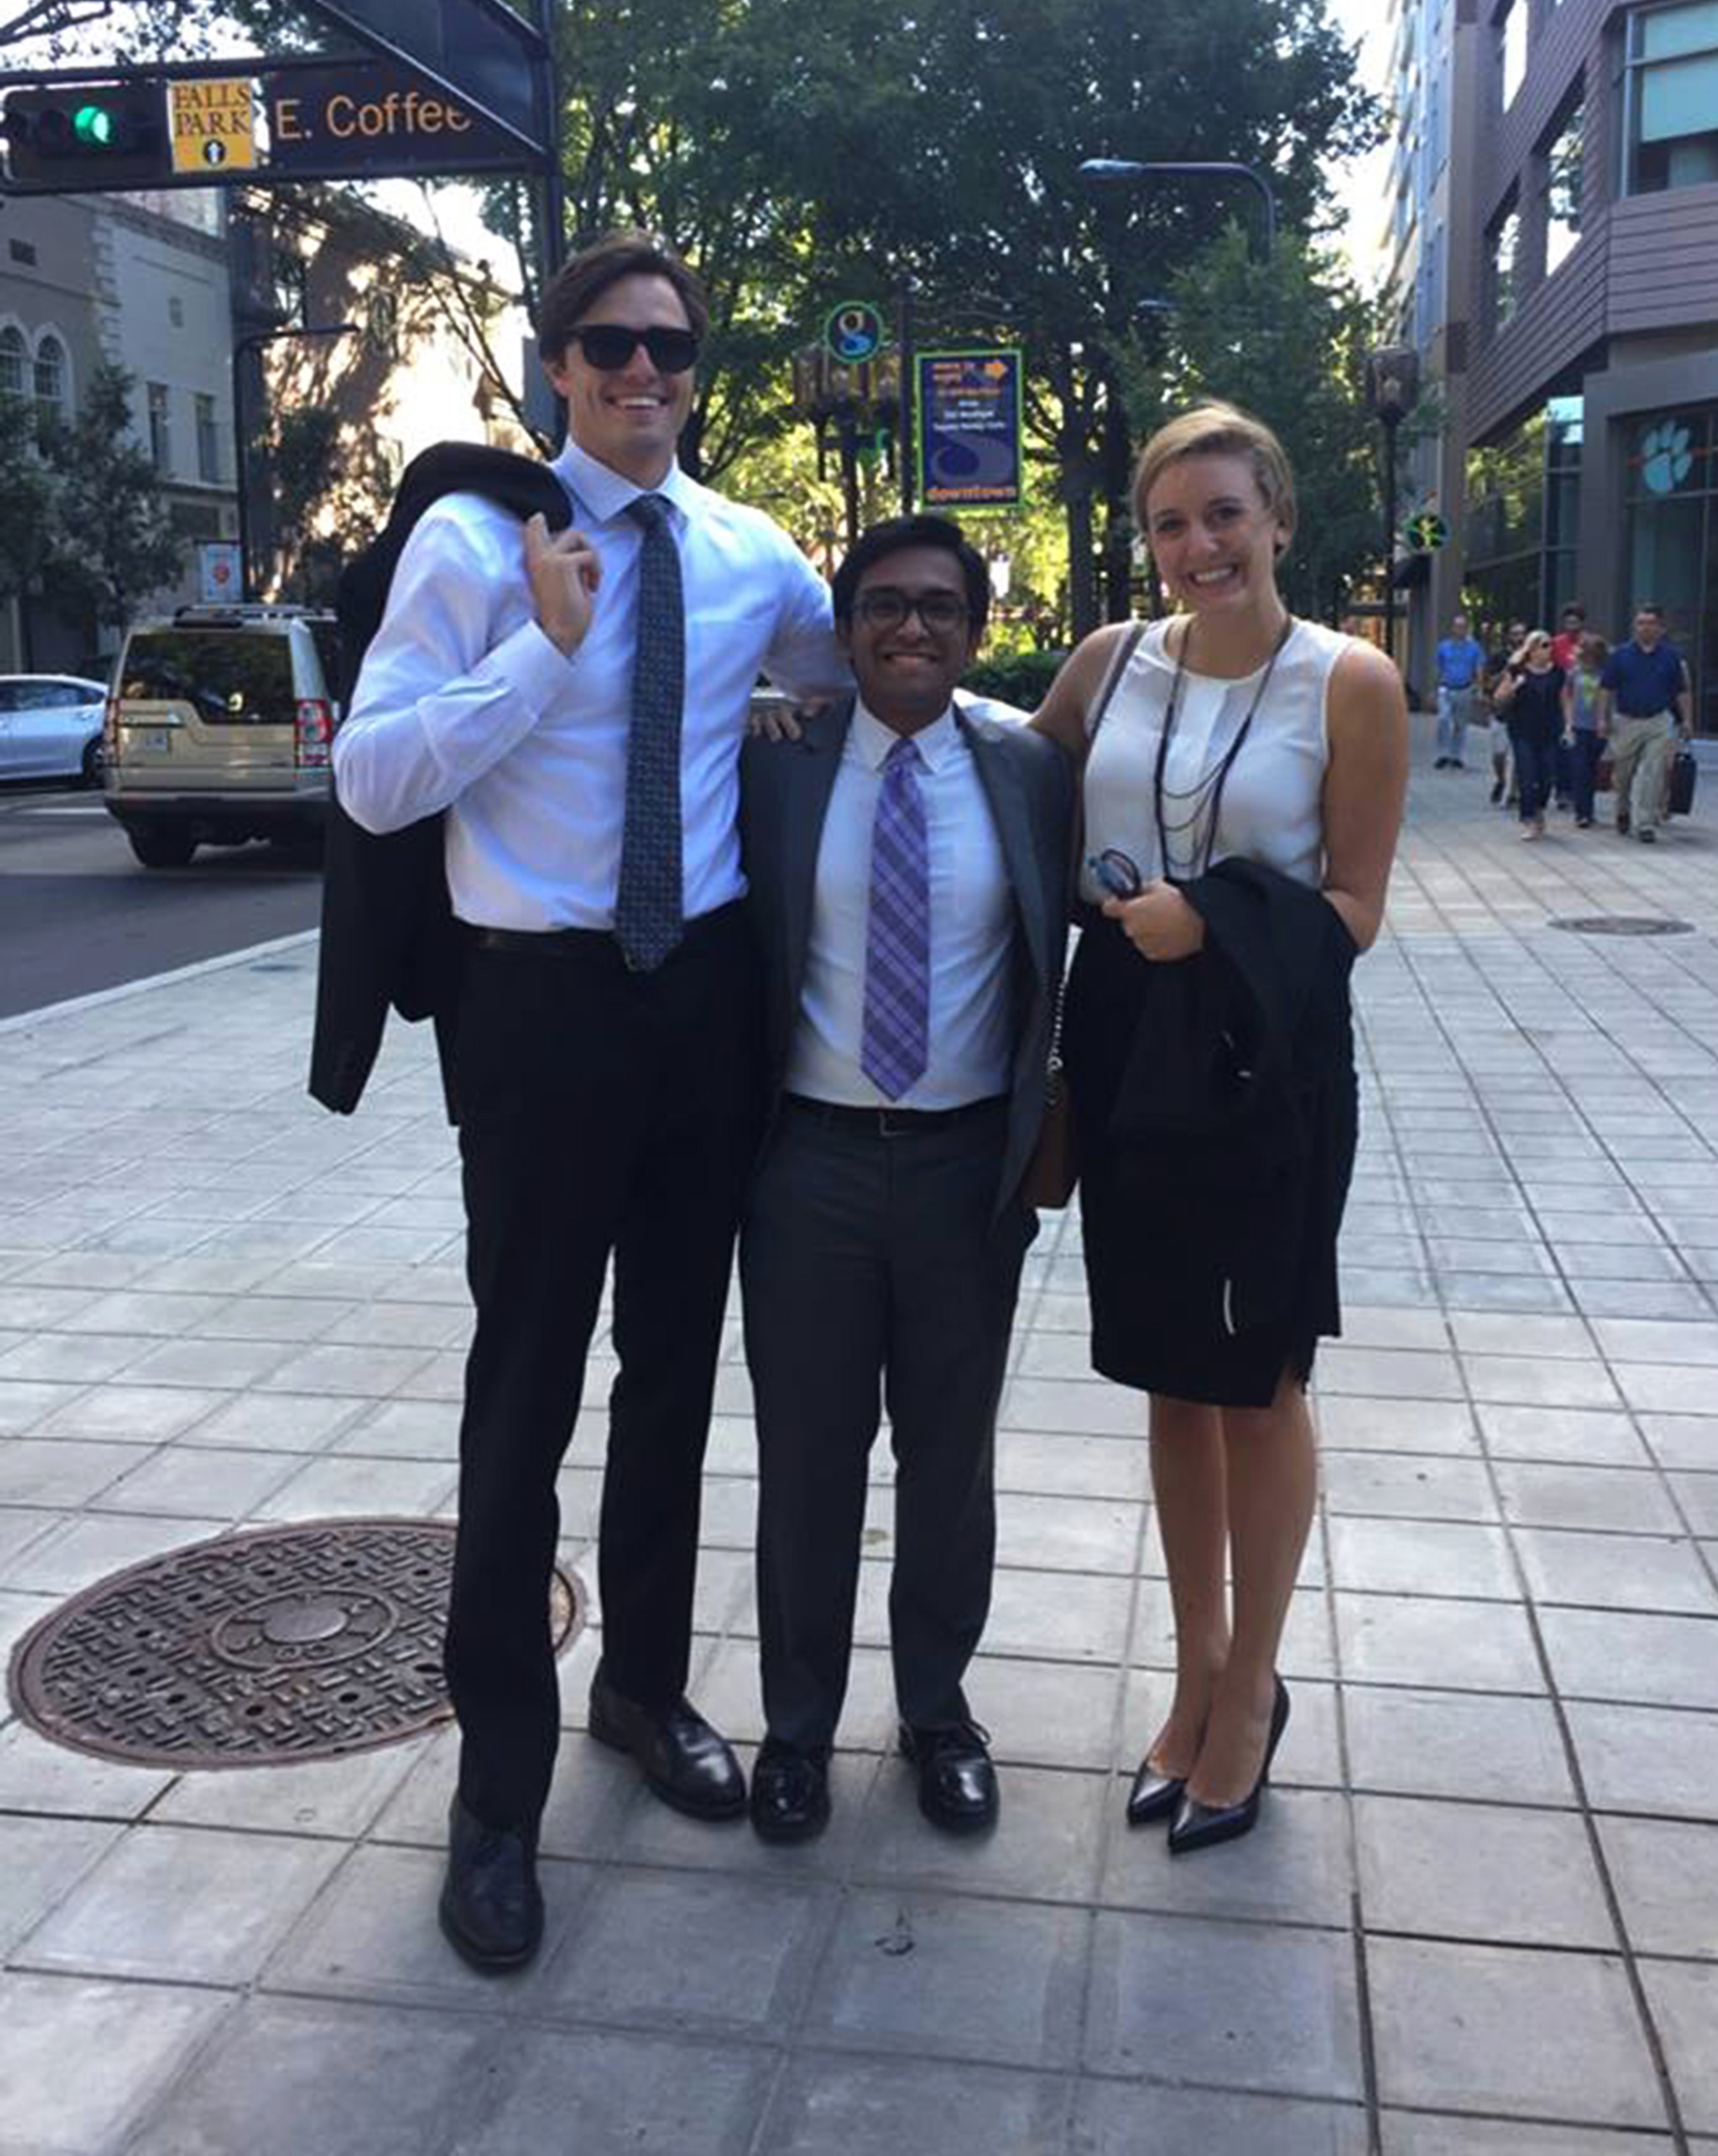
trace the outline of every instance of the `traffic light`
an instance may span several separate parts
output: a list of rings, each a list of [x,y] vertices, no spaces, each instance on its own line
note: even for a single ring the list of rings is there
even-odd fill
[[[15,88],[5,95],[3,112],[8,181],[17,188],[59,192],[95,191],[145,185],[168,176],[172,166],[162,83]]]

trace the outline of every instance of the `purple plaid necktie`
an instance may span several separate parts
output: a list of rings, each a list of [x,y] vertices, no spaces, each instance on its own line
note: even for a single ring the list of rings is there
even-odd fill
[[[912,739],[897,740],[885,760],[874,823],[863,1018],[861,1067],[888,1099],[897,1100],[924,1074],[927,1064],[929,923],[928,852],[925,807],[916,776],[920,757]]]

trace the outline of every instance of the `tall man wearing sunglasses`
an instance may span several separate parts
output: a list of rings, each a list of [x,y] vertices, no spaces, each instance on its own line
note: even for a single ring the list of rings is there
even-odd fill
[[[544,294],[537,330],[545,370],[567,406],[567,442],[554,467],[572,500],[573,525],[557,536],[473,495],[445,496],[414,527],[334,756],[340,795],[360,824],[384,833],[445,809],[447,883],[466,948],[453,1055],[476,1329],[466,1371],[458,1539],[445,1657],[462,1742],[440,1921],[454,1948],[480,1970],[519,1968],[536,1952],[544,1919],[534,1858],[558,1738],[558,1695],[546,1614],[558,1528],[555,1478],[576,1418],[607,1269],[612,1259],[615,1356],[597,1555],[604,1650],[590,1693],[590,1733],[632,1756],[663,1801],[703,1819],[744,1812],[746,1787],[732,1751],[686,1701],[701,1470],[739,1201],[755,1147],[761,1091],[759,982],[741,902],[737,762],[759,671],[808,698],[844,682],[825,587],[783,531],[691,481],[675,461],[707,307],[690,270],[642,234],[616,234],[571,261]]]
[[[859,693],[818,714],[796,745],[752,742],[746,750],[743,821],[751,904],[766,952],[772,1130],[742,1232],[741,1273],[760,1441],[759,1604],[766,1738],[752,1776],[751,1820],[766,1840],[806,1839],[828,1821],[830,1750],[847,1685],[870,1450],[886,1396],[897,1466],[889,1614],[900,1748],[916,1769],[920,1808],[934,1826],[957,1832],[986,1828],[999,1808],[995,1773],[962,1685],[987,1613],[995,1542],[993,1434],[1022,1259],[1036,1225],[1021,1186],[1038,1133],[1063,945],[1071,771],[1048,737],[955,708],[953,691],[981,641],[989,598],[987,565],[949,520],[927,514],[872,527],[848,554],[834,582],[836,628],[851,656]]]

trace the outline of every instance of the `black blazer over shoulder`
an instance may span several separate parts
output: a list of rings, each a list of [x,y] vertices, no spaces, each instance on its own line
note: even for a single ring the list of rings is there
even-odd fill
[[[444,818],[439,813],[384,836],[368,833],[346,813],[335,793],[328,811],[316,1012],[309,1090],[324,1106],[342,1114],[354,1110],[373,1066],[390,1006],[407,1020],[434,1019],[445,1089],[459,975],[459,951],[445,877]],[[383,535],[342,574],[339,605],[343,632],[364,643],[381,620],[392,577],[412,529],[432,502],[451,492],[480,493],[524,520],[540,512],[553,530],[571,522],[571,505],[564,487],[547,463],[479,445],[444,444],[421,453],[407,469]],[[456,1106],[447,1089],[450,1118]]]
[[[1015,1196],[1032,1157],[1043,1114],[1047,1068],[1065,952],[1065,887],[1069,822],[1074,794],[1073,765],[1050,738],[956,707],[956,718],[969,746],[993,818],[1015,902],[1013,991],[1014,1054],[1008,1131],[997,1202],[999,1214]],[[815,714],[797,744],[753,739],[743,751],[741,830],[750,912],[764,959],[769,1097],[772,1112],[780,1096],[800,1011],[821,834],[854,707],[851,696]]]

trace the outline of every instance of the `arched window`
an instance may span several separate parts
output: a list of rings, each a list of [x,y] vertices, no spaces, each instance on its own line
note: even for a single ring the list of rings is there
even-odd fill
[[[67,418],[67,357],[65,348],[56,336],[49,332],[39,339],[34,365],[34,384],[38,423],[44,429],[64,423]]]
[[[0,394],[23,398],[26,393],[26,379],[27,347],[23,334],[17,327],[9,325],[0,330]]]

